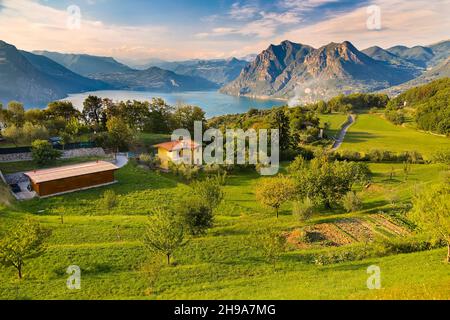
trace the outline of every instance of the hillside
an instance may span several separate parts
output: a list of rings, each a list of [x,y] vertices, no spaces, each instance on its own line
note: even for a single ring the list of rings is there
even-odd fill
[[[47,58],[42,56],[38,56],[28,52],[20,51],[14,46],[0,40],[0,101],[4,103],[13,100],[20,101],[30,106],[42,106],[53,100],[64,98],[68,93],[72,93],[109,88],[105,83],[80,76]]]
[[[331,43],[318,49],[305,45],[284,41],[279,46],[272,45],[260,54],[250,65],[245,68],[237,79],[222,88],[221,92],[234,95],[242,95],[264,97],[269,96],[295,98],[300,102],[306,102],[319,99],[326,99],[341,93],[363,92],[372,91],[398,84],[412,79],[415,75],[411,70],[397,67],[387,63],[373,59],[355,48],[350,42],[346,41],[342,43]]]
[[[43,51],[33,51],[35,54],[44,56],[56,62],[70,70],[81,75],[88,77],[94,74],[101,73],[110,73],[130,71],[132,69],[127,66],[118,62],[114,58],[108,57],[103,57],[84,54],[64,54],[55,52]]]
[[[238,77],[241,71],[248,63],[247,61],[232,58],[230,59],[223,59],[201,60],[198,59],[182,61],[175,61],[171,62],[162,60],[155,59],[146,64],[139,67],[139,69],[146,69],[150,67],[157,67],[174,72],[181,75],[187,75],[201,77],[220,86],[221,86],[233,80]]]
[[[143,91],[162,91],[166,92],[177,91],[188,91],[207,90],[217,88],[217,85],[205,79],[194,76],[180,75],[173,72],[156,67],[151,67],[145,70],[130,70],[125,72],[107,73],[99,73],[91,76],[94,78],[105,82],[119,89]]]

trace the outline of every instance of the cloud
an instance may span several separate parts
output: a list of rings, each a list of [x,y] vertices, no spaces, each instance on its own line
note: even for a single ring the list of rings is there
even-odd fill
[[[22,49],[29,50],[37,50],[42,49],[67,52],[86,53],[106,55],[114,52],[121,56],[133,51],[137,55],[146,55],[149,49],[139,50],[136,48],[149,47],[161,41],[168,31],[164,26],[126,26],[105,24],[101,21],[84,19],[82,7],[79,27],[69,28],[76,17],[70,16],[71,13],[64,10],[58,10],[41,4],[36,1],[14,0],[2,0],[3,7],[0,13],[0,39],[16,44]]]
[[[412,0],[408,1],[392,0],[377,0],[372,3],[379,6],[381,15],[381,31],[367,30],[366,22],[368,18],[367,7],[358,8],[352,11],[312,25],[293,29],[276,38],[278,40],[287,39],[313,45],[317,47],[330,42],[349,40],[362,49],[369,46],[376,45],[387,47],[400,44],[413,46],[419,44],[426,45],[438,41],[448,39],[448,30],[450,30],[450,8],[448,0],[436,0],[432,2],[425,0]]]

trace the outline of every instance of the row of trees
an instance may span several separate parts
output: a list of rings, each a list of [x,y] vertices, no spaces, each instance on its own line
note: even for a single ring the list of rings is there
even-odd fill
[[[78,141],[83,135],[104,147],[116,149],[125,149],[133,142],[134,132],[169,133],[178,128],[186,128],[193,131],[195,121],[205,121],[205,112],[199,107],[180,104],[176,107],[169,106],[162,99],[156,98],[151,101],[128,101],[114,102],[109,99],[103,99],[92,95],[87,97],[83,103],[83,109],[79,112],[70,101],[58,101],[50,103],[46,109],[35,109],[25,110],[23,104],[11,101],[5,109],[0,103],[0,134],[8,141],[17,146],[22,145],[29,145],[36,140],[45,140],[52,136],[59,136],[62,144]]]
[[[372,108],[384,109],[389,101],[389,97],[385,94],[352,93],[354,94],[344,95],[342,94],[332,98],[327,101],[321,100],[315,103],[308,104],[303,107],[309,110],[314,111],[325,114],[333,112],[341,112],[346,113],[350,112],[354,110],[368,110]]]
[[[365,185],[369,183],[371,174],[367,164],[363,163],[330,161],[327,157],[322,157],[316,158],[308,162],[299,155],[290,165],[288,169],[289,176],[280,176],[264,179],[258,186],[256,190],[256,197],[262,204],[274,209],[278,218],[278,211],[282,204],[289,200],[293,200],[297,202],[297,207],[301,203],[305,204],[309,202],[315,206],[323,206],[328,209],[337,204],[341,204],[345,197],[351,192],[354,185],[357,184]]]

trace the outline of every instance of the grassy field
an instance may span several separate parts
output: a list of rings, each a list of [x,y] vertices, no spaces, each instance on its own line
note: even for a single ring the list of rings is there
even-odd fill
[[[163,266],[155,283],[152,287],[140,267],[148,255],[141,243],[148,216],[156,206],[172,206],[190,187],[170,175],[144,170],[130,164],[118,171],[119,183],[110,187],[118,194],[118,206],[108,211],[100,206],[99,199],[105,188],[94,189],[52,198],[20,203],[11,208],[0,207],[0,235],[9,226],[30,213],[53,231],[48,241],[48,250],[43,256],[30,260],[25,267],[25,279],[18,281],[12,268],[0,267],[0,299],[11,299],[217,299],[318,299],[449,298],[449,266],[442,262],[445,256],[445,249],[353,261],[322,266],[311,263],[311,253],[337,251],[336,247],[318,246],[308,250],[292,247],[275,266],[267,263],[253,245],[255,233],[263,232],[269,226],[274,226],[281,231],[289,232],[303,226],[291,213],[291,203],[283,206],[278,221],[273,213],[255,202],[254,188],[261,177],[253,172],[243,172],[230,176],[225,191],[225,201],[217,210],[215,225],[205,237],[191,238],[186,247],[175,253],[173,266]],[[370,164],[375,179],[370,190],[360,190],[364,203],[363,209],[359,212],[347,214],[340,208],[330,211],[320,210],[308,224],[335,225],[347,218],[368,221],[381,211],[388,213],[392,207],[389,203],[389,195],[395,194],[399,204],[409,201],[415,189],[444,179],[444,168],[437,165],[414,165],[408,181],[403,181],[401,164]],[[65,271],[69,265],[79,265],[82,271],[82,290],[67,290],[65,283],[68,276]],[[374,264],[380,266],[382,274],[382,290],[367,290],[367,267]],[[396,171],[394,179],[389,181],[390,170]],[[61,224],[59,214],[64,210],[64,224]]]
[[[357,118],[356,123],[351,126],[341,147],[342,150],[347,150],[365,152],[375,149],[387,150],[395,152],[410,151],[418,151],[427,158],[435,151],[441,149],[450,149],[450,139],[417,131],[411,128],[399,126],[393,124],[384,119],[380,115],[370,114],[359,114]]]
[[[337,135],[340,131],[342,126],[346,121],[348,117],[347,115],[343,114],[320,114],[319,116],[322,126],[325,122],[329,124],[329,128],[327,131],[327,135],[331,137],[337,136]]]

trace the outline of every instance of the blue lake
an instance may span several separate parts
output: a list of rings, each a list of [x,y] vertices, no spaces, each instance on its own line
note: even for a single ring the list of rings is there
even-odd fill
[[[163,98],[169,105],[174,105],[181,103],[199,106],[206,112],[206,116],[209,117],[226,114],[243,113],[247,111],[251,108],[261,109],[265,109],[286,104],[286,102],[278,100],[265,100],[231,96],[219,93],[218,91],[196,91],[168,93],[137,91],[108,90],[104,91],[100,91],[72,94],[63,100],[71,101],[77,108],[82,109],[83,102],[88,95],[95,95],[104,98],[109,98],[115,101],[137,100],[142,101],[150,100],[155,97]]]

